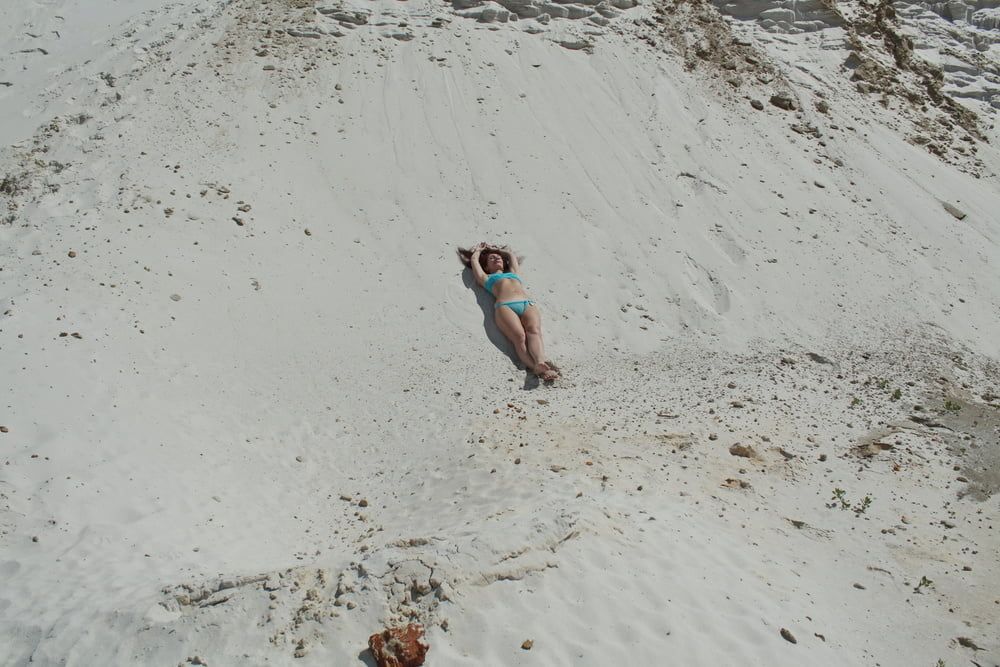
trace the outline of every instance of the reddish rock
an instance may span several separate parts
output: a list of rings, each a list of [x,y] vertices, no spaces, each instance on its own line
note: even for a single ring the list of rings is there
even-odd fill
[[[416,624],[409,624],[404,627],[389,628],[373,635],[369,638],[369,647],[378,667],[418,667],[424,664],[425,657],[429,647],[424,638],[424,629],[422,625]]]

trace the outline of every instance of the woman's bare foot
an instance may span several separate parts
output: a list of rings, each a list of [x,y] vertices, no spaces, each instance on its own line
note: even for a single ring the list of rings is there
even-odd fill
[[[556,371],[546,362],[541,362],[535,367],[534,372],[539,378],[546,382],[552,382],[560,377],[557,371]]]

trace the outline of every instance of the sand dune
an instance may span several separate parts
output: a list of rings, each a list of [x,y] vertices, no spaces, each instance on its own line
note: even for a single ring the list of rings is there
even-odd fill
[[[68,0],[7,9],[0,82],[3,151],[0,194],[0,374],[9,379],[0,432],[0,664],[369,664],[368,635],[411,619],[428,627],[428,665],[780,664],[869,665],[1000,664],[997,624],[1000,310],[996,129],[990,73],[998,61],[988,16],[958,24],[914,3],[875,31],[855,2],[831,10],[795,5],[601,3],[251,0],[87,4]],[[493,323],[493,301],[456,262],[454,248],[483,240],[510,244],[522,255],[525,286],[541,307],[547,349],[565,377],[550,387],[523,371]],[[919,35],[904,59],[878,35]],[[946,63],[940,90],[927,63]]]

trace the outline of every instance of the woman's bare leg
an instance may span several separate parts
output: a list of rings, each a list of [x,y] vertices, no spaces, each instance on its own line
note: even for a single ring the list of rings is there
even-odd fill
[[[542,336],[540,310],[533,305],[527,308],[521,318],[521,323],[525,332],[527,352],[535,362],[532,369],[538,376],[545,380],[555,380],[559,374],[547,364],[544,352],[544,346]]]
[[[526,346],[529,354],[534,361],[535,366],[540,363],[545,361],[543,339],[542,341],[540,314],[538,308],[534,306],[529,306],[520,318],[526,337]]]
[[[520,319],[514,311],[507,307],[495,308],[495,321],[497,326],[514,347],[518,357],[528,370],[533,372],[536,365],[532,357],[529,353],[527,347],[525,330]]]

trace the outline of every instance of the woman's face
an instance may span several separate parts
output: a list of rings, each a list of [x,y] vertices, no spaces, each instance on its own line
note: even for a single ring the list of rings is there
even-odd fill
[[[489,253],[486,257],[486,261],[487,273],[494,273],[498,271],[503,271],[504,263],[502,256],[497,253]]]

